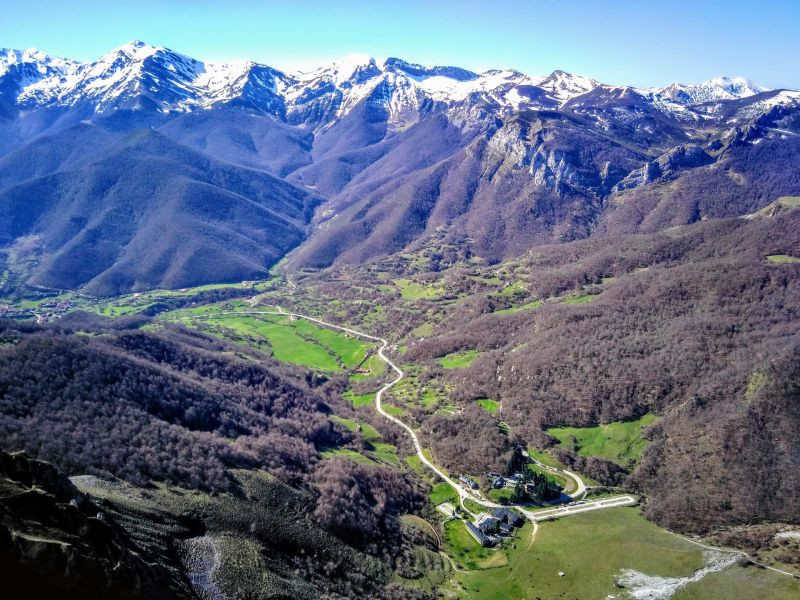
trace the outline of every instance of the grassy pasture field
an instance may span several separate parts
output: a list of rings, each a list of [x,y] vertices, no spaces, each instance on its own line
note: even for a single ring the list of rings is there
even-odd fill
[[[777,254],[775,255],[770,255],[766,256],[766,260],[771,263],[776,264],[800,263],[800,258],[784,254]]]
[[[534,448],[529,447],[528,450],[530,457],[547,466],[554,467],[564,467],[559,462],[547,453],[543,451],[537,450]]]
[[[529,310],[533,310],[539,308],[544,305],[543,301],[539,300],[535,300],[519,306],[515,306],[495,311],[495,312],[491,314],[510,314],[523,311]]]
[[[371,425],[349,418],[333,416],[334,420],[354,432],[358,430],[367,443],[367,448],[363,453],[347,448],[329,448],[322,452],[323,457],[344,456],[362,464],[367,464],[373,461],[382,462],[397,467],[401,466],[396,446],[382,441],[380,433]]]
[[[353,394],[353,392],[349,390],[342,395],[351,401],[354,408],[360,408],[366,406],[370,407],[373,403],[375,398],[376,393],[369,393],[357,395]]]
[[[593,456],[608,459],[623,465],[631,461],[638,461],[641,457],[647,442],[642,436],[642,430],[655,421],[657,417],[653,414],[648,414],[635,421],[617,422],[585,428],[571,427],[560,427],[547,429],[547,433],[559,440],[559,444],[568,447],[574,445],[578,453],[583,456]]]
[[[598,297],[596,295],[586,294],[580,294],[567,297],[561,301],[562,304],[573,305],[578,305],[587,303],[592,301]]]
[[[425,285],[409,279],[396,279],[394,282],[400,291],[402,298],[406,300],[420,300],[418,299],[434,300],[440,298],[444,293],[444,289],[440,287],[432,285]]]
[[[479,399],[475,401],[482,408],[491,414],[496,413],[500,407],[500,403],[494,400],[485,398],[483,399]]]
[[[449,501],[454,503],[458,503],[458,496],[455,490],[446,482],[441,482],[434,485],[433,486],[429,495],[430,502],[435,506]]]
[[[478,350],[467,350],[450,354],[438,359],[439,364],[446,369],[450,369],[463,368],[468,366],[478,357]]]
[[[570,493],[576,490],[577,484],[573,479],[564,475],[547,470],[535,464],[529,464],[528,469],[533,472],[541,474],[551,481],[561,486],[565,493]]]
[[[182,319],[185,325],[195,325],[199,322],[210,327],[210,333],[238,343],[245,343],[253,345],[262,350],[269,350],[275,359],[323,371],[335,372],[356,367],[364,358],[371,345],[369,342],[333,330],[318,326],[303,319],[293,320],[289,317],[274,315],[248,315],[224,314],[218,309],[193,314],[194,318],[202,315],[202,319]]]
[[[688,577],[707,563],[702,549],[644,519],[635,508],[624,507],[583,514],[541,524],[531,544],[531,524],[527,523],[511,542],[498,549],[488,550],[479,546],[459,521],[452,521],[445,526],[446,551],[464,571],[454,573],[446,590],[458,598],[488,600],[510,600],[534,598],[556,598],[589,600],[622,599],[633,597],[626,590],[615,586],[623,570],[635,570],[645,575],[669,578]],[[674,600],[735,600],[776,598],[782,600],[797,597],[798,583],[786,577],[750,567],[744,568],[734,565],[720,572],[710,574],[698,582],[688,583],[674,595]]]

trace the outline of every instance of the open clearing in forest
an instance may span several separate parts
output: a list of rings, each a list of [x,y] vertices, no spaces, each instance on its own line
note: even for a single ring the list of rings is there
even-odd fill
[[[449,354],[439,359],[438,361],[441,366],[447,369],[463,368],[469,366],[478,357],[478,350],[466,350],[460,352]]]
[[[629,462],[640,460],[647,442],[642,436],[643,429],[654,422],[657,417],[653,414],[648,414],[635,421],[615,422],[593,427],[580,428],[576,427],[561,427],[548,429],[547,433],[559,440],[559,444],[567,448],[574,447],[578,454],[584,456],[593,456],[610,460],[624,466]]]
[[[483,399],[479,399],[475,401],[482,408],[491,414],[496,413],[500,407],[500,403],[494,400],[485,398]]]
[[[409,279],[398,279],[393,282],[399,288],[402,298],[406,300],[420,300],[418,299],[434,300],[440,298],[444,293],[444,289],[434,285],[425,285]]]
[[[771,263],[776,264],[800,263],[800,258],[784,254],[777,254],[775,255],[770,255],[766,256],[766,260]]]
[[[215,313],[211,311],[199,320],[183,321],[188,325],[202,323],[209,327],[208,332],[236,343],[250,344],[262,350],[269,350],[275,359],[319,370],[332,372],[356,368],[364,358],[371,344],[360,339],[316,325],[305,320],[275,315],[240,315]]]

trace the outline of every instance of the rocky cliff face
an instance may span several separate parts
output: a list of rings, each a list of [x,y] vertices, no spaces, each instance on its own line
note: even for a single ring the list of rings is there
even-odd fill
[[[3,573],[3,596],[9,598],[123,598],[194,598],[188,583],[178,571],[167,564],[152,562],[114,520],[109,512],[80,492],[69,480],[50,464],[32,459],[23,453],[0,452],[0,563]]]

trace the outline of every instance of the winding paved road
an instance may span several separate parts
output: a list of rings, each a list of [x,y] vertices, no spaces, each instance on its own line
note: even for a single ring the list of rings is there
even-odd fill
[[[388,358],[384,353],[389,343],[384,339],[355,330],[326,322],[322,320],[302,314],[285,312],[278,307],[278,311],[235,311],[219,313],[225,315],[275,315],[306,319],[326,327],[346,332],[359,337],[381,343],[378,354],[383,361],[396,373],[397,377],[382,387],[376,395],[375,405],[378,412],[386,418],[404,429],[411,439],[419,459],[439,477],[453,487],[459,495],[462,507],[464,499],[468,499],[485,508],[496,508],[504,505],[488,501],[466,489],[448,476],[425,456],[416,434],[409,426],[383,409],[382,398],[384,393],[404,378],[404,372]],[[517,505],[512,506],[533,523],[530,546],[538,529],[539,522],[602,509],[636,505],[637,501],[632,495],[622,495],[571,505],[564,505],[546,509],[534,510]],[[676,533],[675,535],[704,548],[712,550],[742,554],[758,565],[770,570],[800,580],[798,575],[759,563],[750,555],[733,550],[710,546]],[[579,487],[571,496],[577,497],[585,493],[586,487],[581,478],[573,472],[549,467],[532,458],[533,462],[546,469],[566,475],[574,479]],[[194,318],[209,318],[206,315]]]
[[[349,328],[337,325],[304,314],[282,311],[279,306],[277,311],[236,311],[217,313],[223,315],[277,315],[304,319],[329,328],[345,332],[352,335],[381,343],[377,354],[395,373],[396,377],[381,388],[376,394],[375,403],[376,410],[384,417],[401,427],[411,439],[416,453],[421,462],[457,492],[462,506],[466,498],[485,508],[499,508],[508,506],[485,499],[475,492],[466,488],[451,478],[426,457],[415,431],[398,418],[388,413],[383,407],[383,394],[403,379],[404,373],[394,362],[384,354],[389,345],[387,340]],[[534,523],[606,508],[635,505],[637,501],[633,496],[625,495],[596,500],[572,506],[564,505],[550,509],[534,510],[518,505],[512,506]],[[555,469],[534,461],[546,469],[565,474],[577,481],[578,489],[572,496],[580,496],[586,491],[586,487],[580,477],[569,471]]]

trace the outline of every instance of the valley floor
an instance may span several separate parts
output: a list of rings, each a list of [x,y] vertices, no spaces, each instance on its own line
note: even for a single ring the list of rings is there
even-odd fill
[[[170,322],[198,329],[228,341],[258,349],[280,360],[298,365],[329,377],[345,376],[349,386],[343,396],[352,402],[352,409],[335,417],[342,425],[361,434],[366,442],[364,449],[330,448],[322,456],[345,456],[353,460],[377,463],[412,472],[426,483],[435,484],[428,519],[415,522],[424,534],[435,539],[447,561],[426,560],[429,568],[421,577],[396,580],[449,598],[512,599],[545,598],[689,600],[714,599],[787,599],[799,597],[800,581],[749,563],[743,553],[704,549],[647,521],[636,508],[619,505],[635,503],[633,498],[610,491],[600,500],[589,500],[586,505],[535,511],[519,507],[529,521],[506,542],[496,549],[482,548],[467,532],[461,520],[450,520],[432,508],[445,502],[486,510],[502,505],[464,487],[437,462],[432,452],[417,436],[416,415],[421,408],[442,415],[457,415],[465,409],[452,399],[446,379],[425,378],[430,366],[397,360],[414,340],[430,335],[436,312],[395,343],[384,340],[393,331],[385,311],[391,308],[376,304],[352,317],[345,302],[334,301],[327,307],[335,322],[328,322],[324,306],[277,278],[266,282],[212,286],[178,292],[151,292],[106,300],[94,300],[69,293],[10,306],[12,313],[35,312],[48,320],[78,308],[116,317],[136,314],[159,305],[156,318],[144,326],[153,329]],[[646,444],[639,433],[655,419],[648,415],[640,421],[603,429],[563,428],[552,433],[564,444],[577,444],[587,456],[605,453],[610,460],[636,461]],[[566,488],[577,497],[589,486],[598,487],[590,478],[565,476],[562,465],[548,454],[531,450],[538,467],[574,488]],[[397,287],[401,297],[411,302],[443,298],[445,290],[405,279],[376,284]],[[405,431],[412,453],[386,439],[370,421],[373,410]],[[540,305],[519,296],[504,282],[496,293],[511,303],[507,311],[536,310]],[[456,352],[438,361],[442,370],[467,368],[479,352]],[[499,428],[509,430],[501,420],[503,404],[487,398],[478,405],[497,418]],[[219,557],[210,553],[214,569],[197,571],[203,587],[216,590],[213,579]],[[568,295],[559,301],[579,305],[591,301],[595,295]],[[315,317],[293,312],[298,305],[307,308]],[[446,297],[433,311],[449,310]],[[498,285],[482,275],[480,285]],[[230,294],[227,300],[206,294]],[[69,303],[58,309],[57,302]]]
[[[655,600],[680,599],[787,599],[796,597],[798,583],[785,576],[753,565],[747,566],[744,553],[725,550],[706,550],[643,519],[637,509],[620,507],[635,502],[631,496],[617,496],[580,505],[533,511],[516,506],[530,521],[516,533],[513,540],[496,549],[483,548],[467,533],[460,520],[450,520],[444,524],[444,545],[452,570],[437,589],[446,598],[504,599],[572,596],[589,599],[644,598]],[[466,499],[487,510],[501,505],[487,500],[453,480],[427,457],[413,429],[382,408],[381,396],[404,378],[403,371],[382,353],[389,343],[380,338],[304,315],[287,313],[279,307],[273,311],[241,309],[230,313],[218,312],[212,319],[207,316],[194,317],[207,322],[229,316],[306,319],[316,324],[380,343],[378,355],[398,375],[379,390],[374,400],[377,412],[404,429],[412,439],[419,461],[454,491],[462,502]],[[578,486],[586,490],[578,475]],[[539,521],[553,521],[539,527]]]

